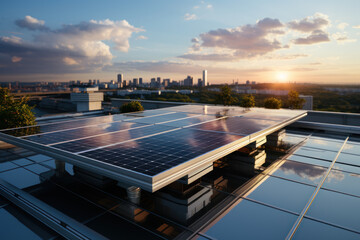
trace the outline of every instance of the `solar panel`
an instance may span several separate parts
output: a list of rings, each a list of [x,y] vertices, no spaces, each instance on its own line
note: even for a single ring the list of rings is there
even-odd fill
[[[115,144],[126,141],[131,140],[142,137],[151,135],[162,132],[167,131],[174,129],[174,128],[166,126],[156,125],[147,126],[116,132],[90,137],[78,140],[70,141],[63,143],[52,145],[52,147],[75,153],[108,145]]]
[[[182,106],[133,113],[66,121],[3,131],[0,134],[0,139],[10,143],[42,153],[114,179],[141,187],[146,190],[153,192],[193,172],[198,171],[218,159],[256,140],[261,135],[272,133],[306,115],[306,111],[278,110],[265,110],[255,109],[250,111],[239,107],[209,106],[203,105],[186,105]]]
[[[139,118],[130,120],[128,121],[134,122],[148,124],[153,124],[171,121],[186,118],[196,116],[196,114],[180,113],[173,113],[169,114],[157,116],[156,116],[149,118]]]
[[[73,140],[101,134],[109,133],[127,129],[141,127],[145,126],[144,124],[140,124],[131,122],[112,122],[114,123],[109,123],[97,125],[96,127],[92,126],[84,127],[70,130],[66,130],[58,132],[54,132],[41,134],[29,136],[24,138],[24,139],[32,141],[46,145],[60,142]]]
[[[216,131],[233,134],[245,135],[249,135],[265,129],[278,123],[275,121],[255,119],[249,119],[241,117],[233,117],[229,118],[224,118],[217,121],[213,121],[197,125],[192,128],[204,130]]]
[[[160,173],[206,153],[242,138],[242,136],[237,136],[221,133],[209,132],[192,129],[181,129],[138,140],[124,143],[83,153],[81,155],[106,162],[118,166],[152,176]]]

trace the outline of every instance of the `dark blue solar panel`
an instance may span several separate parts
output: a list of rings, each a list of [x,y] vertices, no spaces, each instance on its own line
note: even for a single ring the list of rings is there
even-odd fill
[[[278,123],[274,121],[255,119],[251,119],[240,117],[228,117],[230,118],[219,119],[219,120],[197,125],[191,128],[205,130],[218,131],[223,132],[244,135],[248,135],[265,129]]]
[[[83,119],[66,121],[62,122],[45,124],[37,126],[21,128],[10,130],[3,131],[3,133],[19,137],[20,136],[25,136],[29,135],[45,133],[49,132],[69,129],[81,127],[89,125],[93,125],[105,123],[110,123],[116,121],[120,121],[124,119],[128,119],[130,118],[124,115],[112,115],[110,116],[106,116],[89,118]]]
[[[179,119],[184,118],[195,116],[196,116],[195,114],[181,113],[170,113],[172,114],[168,114],[157,116],[155,116],[147,118],[139,118],[130,120],[128,121],[134,122],[148,124],[154,124],[163,122],[172,121]]]
[[[186,128],[150,137],[128,142],[92,151],[81,153],[80,155],[108,163],[148,175],[153,176],[164,171],[188,161],[201,155],[228,144],[241,138],[243,136],[225,134],[223,133],[209,132]]]
[[[175,127],[186,127],[192,125],[201,123],[218,119],[219,118],[213,115],[199,115],[201,116],[197,116],[189,118],[178,120],[173,121],[169,122],[162,123],[162,125],[170,126]]]
[[[71,141],[54,145],[52,147],[74,153],[92,149],[95,148],[112,144],[116,144],[125,141],[158,133],[174,129],[174,128],[166,126],[156,125],[150,125],[152,126],[147,126],[134,129],[131,129],[113,133],[97,136],[86,138],[84,139]]]
[[[46,133],[38,135],[26,137],[25,139],[46,145],[67,141],[74,140],[95,135],[103,134],[122,130],[144,126],[144,124],[141,124],[129,122],[112,122],[114,123],[109,123],[86,127],[79,128],[57,132],[50,133]]]

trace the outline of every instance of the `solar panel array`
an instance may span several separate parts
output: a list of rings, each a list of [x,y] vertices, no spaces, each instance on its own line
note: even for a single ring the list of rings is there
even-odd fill
[[[118,170],[134,178],[140,176],[146,176],[151,179],[175,168],[182,169],[184,164],[196,163],[196,160],[238,143],[248,143],[250,138],[258,134],[283,125],[306,115],[306,111],[284,110],[274,110],[256,109],[248,110],[238,107],[209,106],[199,105],[185,105],[176,107],[125,114],[78,119],[2,131],[0,136],[3,140],[5,136],[12,136],[25,147],[28,143],[32,148],[37,144],[45,151],[69,154],[89,164],[96,163],[96,167],[102,164],[108,168],[112,166],[114,171]]]

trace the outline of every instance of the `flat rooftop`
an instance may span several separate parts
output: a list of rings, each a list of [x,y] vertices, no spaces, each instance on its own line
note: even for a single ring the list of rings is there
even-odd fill
[[[360,203],[360,146],[359,135],[339,130],[341,126],[326,130],[318,118],[314,128],[308,123],[302,125],[304,112],[285,110],[275,110],[253,109],[249,111],[239,108],[217,107],[206,108],[192,105],[120,115],[60,119],[42,123],[38,126],[7,131],[6,139],[0,145],[0,219],[2,226],[0,236],[5,239],[60,239],[64,238],[85,239],[117,238],[146,239],[303,239],[315,238],[325,239],[358,239],[360,235],[359,221],[360,211],[358,207]],[[117,172],[113,174],[122,176],[117,178],[103,170],[104,163],[80,165],[80,158],[73,162],[69,158],[88,151],[82,149],[90,147],[90,152],[126,144],[133,157],[140,143],[152,147],[144,151],[148,153],[155,143],[155,154],[161,160],[160,154],[168,149],[167,157],[175,155],[175,151],[185,150],[186,161],[202,161],[200,155],[210,159],[198,168],[190,168],[194,163],[181,167],[184,172],[167,182],[157,189],[142,187],[145,191],[134,191],[135,181],[126,181],[126,177],[137,178],[139,172],[124,168],[130,175]],[[219,134],[226,137],[216,141],[221,147],[213,148],[213,138]],[[69,151],[52,146],[67,144],[73,149]],[[197,147],[207,149],[204,154],[193,153]],[[75,142],[93,138],[99,139],[81,144]],[[172,138],[171,134],[178,131],[185,133]],[[165,148],[170,140],[175,143],[173,147]],[[166,168],[165,172],[172,176],[172,171]],[[180,163],[169,168],[176,168],[185,163]],[[114,134],[123,132],[123,138]],[[201,132],[200,141],[195,133]],[[249,125],[239,121],[244,118]],[[62,151],[63,156],[52,151]],[[143,131],[154,127],[160,129]],[[242,138],[248,138],[247,142],[242,142]],[[148,143],[145,139],[156,139]],[[154,156],[151,152],[144,157]],[[189,158],[186,151],[192,152]],[[99,161],[91,157],[91,161]]]

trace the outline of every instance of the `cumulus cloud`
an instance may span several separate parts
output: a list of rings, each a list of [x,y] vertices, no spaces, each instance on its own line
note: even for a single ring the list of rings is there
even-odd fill
[[[184,20],[188,21],[192,20],[196,20],[197,18],[198,17],[194,14],[186,13],[184,16]]]
[[[316,44],[318,43],[325,42],[329,42],[330,40],[328,33],[325,32],[321,30],[314,30],[310,35],[306,37],[302,37],[298,38],[293,41],[295,44],[306,45]]]
[[[284,25],[277,19],[265,18],[252,25],[249,24],[234,28],[226,29],[219,29],[200,34],[198,38],[194,38],[191,40],[193,44],[192,49],[194,51],[200,51],[203,47],[209,52],[203,53],[190,53],[179,56],[181,58],[196,60],[222,61],[230,61],[243,58],[249,58],[265,54],[284,47],[274,36],[285,34],[281,29]],[[217,53],[210,50],[223,49],[228,52]]]
[[[7,67],[0,69],[0,72],[15,73],[58,73],[87,72],[93,72],[107,64],[110,64],[113,57],[110,46],[108,42],[112,43],[113,49],[124,52],[128,51],[130,46],[129,40],[133,32],[144,31],[131,25],[126,21],[112,21],[108,19],[101,21],[92,20],[71,25],[63,25],[60,29],[42,31],[34,35],[32,41],[25,41],[18,37],[0,37],[0,53],[3,57],[0,60],[0,64]],[[21,58],[21,67],[15,67],[10,63],[15,63],[10,58],[14,56]]]
[[[295,20],[288,23],[288,27],[291,29],[302,32],[312,32],[318,30],[324,29],[330,25],[330,21],[328,16],[324,14],[320,13],[317,13],[313,16],[307,17],[301,20]]]
[[[36,30],[45,31],[49,30],[49,28],[45,26],[45,21],[37,19],[31,16],[26,16],[22,19],[19,19],[15,21],[16,25],[22,28],[26,28],[30,30]]]
[[[358,29],[360,29],[360,25],[355,25],[357,26],[353,26],[353,28]]]
[[[213,5],[212,4],[209,4],[205,7],[209,9],[213,8]]]

